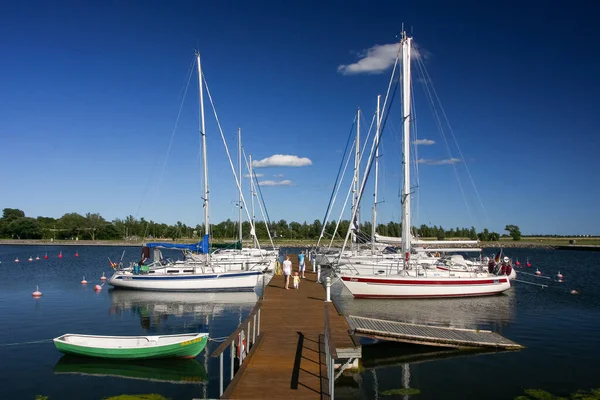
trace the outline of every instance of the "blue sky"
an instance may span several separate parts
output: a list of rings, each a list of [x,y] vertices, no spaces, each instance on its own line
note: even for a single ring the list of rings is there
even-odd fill
[[[600,122],[597,94],[600,90],[600,43],[595,25],[600,5],[576,0],[559,6],[540,1],[491,3],[483,7],[480,2],[309,2],[245,2],[151,1],[43,2],[4,2],[0,7],[0,172],[0,207],[20,208],[29,216],[59,217],[68,212],[98,212],[109,220],[130,215],[172,224],[179,220],[191,226],[202,221],[201,181],[197,83],[193,75],[175,128],[195,49],[201,52],[204,71],[230,149],[235,155],[237,128],[242,127],[244,151],[260,161],[279,154],[309,159],[301,167],[275,166],[255,169],[265,183],[262,188],[271,220],[310,221],[323,218],[357,107],[370,122],[378,94],[385,94],[391,69],[344,74],[341,65],[353,65],[369,55],[378,62],[385,58],[380,46],[393,44],[404,23],[424,56],[423,60],[462,152],[447,152],[417,80],[414,87],[419,139],[432,140],[434,145],[418,146],[419,158],[432,161],[459,159],[451,164],[420,163],[413,225],[472,226],[501,232],[506,224],[517,224],[525,234],[600,234],[598,128]],[[237,192],[212,111],[206,103],[211,220],[237,219]],[[399,220],[400,140],[399,102],[395,101],[383,139],[379,221]],[[369,185],[362,213],[369,220],[373,189]]]

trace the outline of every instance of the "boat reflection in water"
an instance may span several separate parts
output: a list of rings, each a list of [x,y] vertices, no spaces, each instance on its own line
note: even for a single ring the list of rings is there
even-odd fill
[[[109,314],[121,314],[126,311],[130,311],[140,316],[141,325],[145,330],[158,328],[170,317],[180,318],[185,316],[186,331],[204,331],[210,320],[214,322],[215,318],[219,320],[241,320],[241,316],[250,312],[258,300],[258,295],[253,292],[223,292],[207,293],[138,291],[113,289],[108,292],[112,302]]]
[[[509,291],[497,296],[447,299],[410,299],[398,301],[392,301],[379,299],[363,300],[355,300],[349,291],[345,289],[341,283],[337,283],[332,288],[332,295],[344,315],[352,315],[419,324],[434,325],[468,329],[487,329],[499,333],[512,320],[517,300],[515,291]]]
[[[143,380],[179,384],[190,384],[203,385],[208,382],[206,370],[204,366],[195,359],[128,360],[115,360],[80,357],[65,355],[59,359],[54,368],[54,374],[75,374],[87,376],[108,377]]]
[[[379,396],[408,399],[422,391],[417,387],[411,386],[411,368],[430,361],[437,361],[497,353],[507,353],[513,350],[499,350],[482,348],[472,349],[443,348],[428,346],[421,346],[407,343],[375,341],[374,344],[363,345],[360,372],[352,371],[345,371],[336,382],[336,395],[345,398],[382,398]],[[416,379],[413,385],[423,381],[421,379]],[[362,391],[363,397],[358,394]]]

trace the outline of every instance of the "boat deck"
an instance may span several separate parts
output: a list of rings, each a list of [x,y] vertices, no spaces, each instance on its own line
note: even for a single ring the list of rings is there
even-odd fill
[[[354,334],[358,336],[363,336],[388,340],[443,347],[468,348],[482,347],[504,349],[521,349],[522,346],[496,333],[485,330],[476,330],[415,324],[355,316],[349,316],[348,321]]]
[[[242,375],[233,380],[221,398],[242,399],[316,399],[329,398],[327,391],[327,376],[324,361],[323,339],[325,308],[325,287],[316,281],[316,274],[312,272],[311,262],[306,262],[306,279],[301,281],[298,291],[293,288],[291,281],[289,290],[284,290],[284,279],[282,275],[275,275],[264,291],[264,297],[261,308],[262,313],[260,331],[263,338],[257,345],[256,351],[248,361],[244,370],[238,373]],[[349,334],[349,326],[345,318],[337,312],[334,306],[330,305],[328,309],[333,342],[339,356],[360,357],[361,348]],[[289,255],[293,265],[293,271],[297,271],[298,260],[296,255]]]

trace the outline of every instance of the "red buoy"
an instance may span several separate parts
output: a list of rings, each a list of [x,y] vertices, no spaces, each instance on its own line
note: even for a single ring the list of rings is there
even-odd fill
[[[77,251],[75,254],[75,257],[78,257],[79,255]]]
[[[38,298],[42,296],[42,294],[39,290],[38,286],[36,286],[36,291],[33,292],[32,295],[34,298]]]
[[[43,258],[46,259],[50,258],[49,257],[47,253],[46,253]]]
[[[517,259],[515,263],[516,266],[520,266],[521,265],[519,261]]]
[[[62,252],[61,250],[58,256],[59,259],[63,258]]]
[[[527,267],[531,267],[531,264],[528,259],[526,265]]]
[[[95,285],[94,290],[97,292],[102,290],[102,286],[100,285]]]

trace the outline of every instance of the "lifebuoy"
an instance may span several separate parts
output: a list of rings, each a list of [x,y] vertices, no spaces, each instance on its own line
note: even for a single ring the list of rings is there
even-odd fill
[[[241,358],[242,354],[243,354],[245,358],[246,353],[246,340],[244,339],[241,340],[241,345],[240,347],[240,342],[238,338],[237,345],[237,357],[240,358]]]

